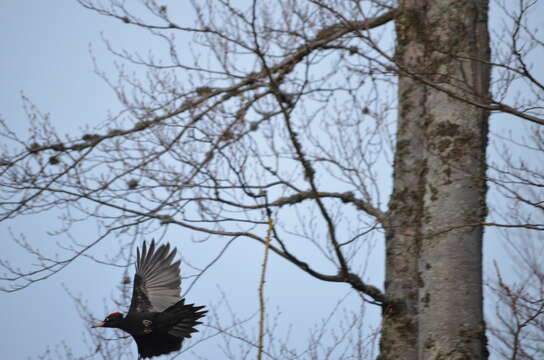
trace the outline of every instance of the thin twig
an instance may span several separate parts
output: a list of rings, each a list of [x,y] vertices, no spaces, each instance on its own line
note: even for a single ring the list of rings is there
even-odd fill
[[[263,258],[261,276],[259,286],[259,303],[260,307],[259,314],[259,331],[258,348],[257,359],[262,360],[263,349],[264,341],[264,333],[265,329],[264,325],[265,321],[265,310],[264,287],[265,281],[266,271],[268,260],[269,247],[273,224],[272,218],[269,215],[268,223],[268,227],[267,234],[265,240],[264,260]]]

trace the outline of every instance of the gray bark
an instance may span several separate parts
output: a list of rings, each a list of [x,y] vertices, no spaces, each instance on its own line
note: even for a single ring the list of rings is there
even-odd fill
[[[391,226],[387,234],[386,296],[391,302],[384,315],[381,351],[381,359],[485,359],[487,355],[482,305],[482,222],[486,216],[485,152],[487,137],[487,112],[471,105],[461,99],[484,101],[489,88],[489,43],[487,29],[487,0],[404,0],[401,5],[396,24],[397,36],[397,60],[403,71],[399,79],[399,112],[393,195],[390,204]]]
[[[481,359],[486,358],[482,287],[482,223],[486,214],[485,153],[487,138],[487,112],[454,98],[442,91],[429,87],[426,101],[425,129],[427,173],[425,179],[425,192],[423,209],[422,240],[419,263],[421,278],[419,317],[419,351],[421,359]],[[429,50],[430,64],[433,68],[432,80],[455,94],[477,100],[488,91],[488,68],[477,60],[464,60],[459,57],[489,61],[487,29],[487,0],[442,1],[429,1],[424,18],[429,27]],[[443,77],[450,78],[447,83],[441,84]]]
[[[422,186],[424,173],[423,122],[425,112],[424,103],[427,88],[422,83],[405,74],[400,74],[398,87],[399,107],[397,125],[393,186],[394,190],[389,205],[390,222],[386,234],[386,254],[385,293],[389,303],[384,309],[380,347],[380,359],[417,359],[418,323],[418,268],[419,246],[421,238],[421,214],[424,190]],[[418,3],[406,3],[396,20],[397,42],[396,54],[397,60],[405,66],[415,70],[423,64],[424,46],[407,15],[417,11]]]

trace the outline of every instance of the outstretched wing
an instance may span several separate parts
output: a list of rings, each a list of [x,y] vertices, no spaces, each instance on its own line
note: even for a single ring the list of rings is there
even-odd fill
[[[134,277],[134,281],[133,294],[129,312],[149,312],[153,311],[160,312],[181,300],[180,293],[180,261],[172,262],[176,253],[176,248],[170,252],[170,244],[162,245],[156,248],[154,239],[148,249],[145,241],[140,254],[139,247],[137,251],[136,273]]]

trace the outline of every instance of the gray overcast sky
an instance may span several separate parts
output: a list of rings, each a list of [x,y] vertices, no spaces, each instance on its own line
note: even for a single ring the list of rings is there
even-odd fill
[[[44,112],[51,113],[54,125],[64,133],[76,132],[82,125],[96,123],[103,120],[108,110],[116,110],[119,106],[113,94],[93,72],[93,66],[89,53],[90,43],[97,59],[106,70],[111,69],[112,56],[106,52],[100,37],[101,32],[114,42],[130,49],[148,49],[147,43],[142,44],[141,33],[117,21],[94,14],[80,7],[75,1],[66,0],[58,1],[27,0],[23,1],[1,1],[0,8],[1,53],[0,114],[14,128],[23,134],[30,127],[22,107],[21,91]],[[1,359],[21,359],[35,357],[47,349],[63,342],[77,350],[84,348],[87,324],[79,319],[72,301],[62,286],[85,298],[98,319],[115,310],[108,299],[114,295],[122,274],[121,270],[109,268],[85,259],[81,259],[66,268],[62,273],[19,292],[8,294],[0,293]],[[329,309],[350,290],[345,286],[323,283],[312,279],[273,257],[271,263],[267,291],[274,294],[272,306],[281,308],[283,323],[294,325],[293,336],[294,341],[304,341],[310,328],[324,316],[322,309]],[[257,279],[262,250],[259,246],[238,244],[228,252],[241,255],[228,257],[194,287],[188,296],[191,303],[210,304],[217,300],[220,287],[228,296],[235,310],[246,316],[257,310]],[[56,239],[46,233],[54,229],[54,213],[18,219],[0,225],[0,252],[16,263],[26,264],[29,260],[8,240],[11,231],[18,233],[23,232],[28,238],[39,239],[44,249],[54,249]],[[382,277],[382,250],[378,245],[368,277],[371,283],[381,285]],[[211,341],[194,349],[195,353],[217,360],[222,356],[216,342]],[[96,231],[91,222],[78,228],[74,236],[88,239]],[[500,246],[487,242],[486,261],[500,257]],[[198,258],[197,248],[189,244],[180,251]],[[108,244],[102,244],[95,252],[102,254],[108,251]],[[357,305],[358,301],[353,295],[347,301]],[[182,358],[192,359],[191,353]],[[180,237],[188,235],[177,232]]]
[[[29,124],[22,107],[21,91],[45,112],[50,112],[54,118],[54,124],[67,132],[75,131],[81,124],[103,117],[109,107],[115,108],[115,101],[98,78],[92,74],[93,67],[88,51],[90,42],[99,42],[100,31],[120,31],[112,22],[83,10],[75,1],[2,1],[0,7],[1,48],[2,52],[0,56],[2,79],[0,89],[0,112],[10,125],[21,133],[27,132]],[[97,316],[103,316],[102,299],[110,295],[119,280],[119,276],[106,267],[93,266],[89,271],[89,262],[79,261],[69,266],[65,272],[49,281],[41,282],[21,292],[0,295],[0,303],[5,311],[0,316],[0,321],[8,326],[2,326],[0,357],[4,359],[21,359],[37,356],[49,347],[64,342],[77,348],[82,348],[83,326],[71,300],[63,288],[62,284],[85,296],[98,312]],[[9,231],[22,232],[29,238],[38,238],[45,247],[55,240],[45,233],[54,229],[51,225],[53,219],[49,215],[18,219],[1,226],[1,253],[8,254],[13,263],[28,262],[21,252],[8,241]]]

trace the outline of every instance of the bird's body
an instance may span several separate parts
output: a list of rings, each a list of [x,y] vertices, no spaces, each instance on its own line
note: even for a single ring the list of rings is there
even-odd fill
[[[179,262],[172,263],[176,251],[169,252],[169,245],[161,245],[156,251],[154,240],[148,250],[144,241],[141,257],[138,249],[136,268],[132,301],[129,311],[125,317],[119,312],[110,314],[104,321],[92,327],[108,327],[120,329],[130,334],[136,342],[140,356],[146,358],[169,353],[180,349],[184,338],[190,338],[192,333],[198,331],[193,327],[200,324],[199,319],[205,315],[206,311],[201,311],[204,307],[191,304],[185,304],[185,299],[180,298],[180,289]]]

